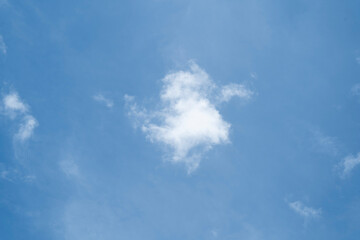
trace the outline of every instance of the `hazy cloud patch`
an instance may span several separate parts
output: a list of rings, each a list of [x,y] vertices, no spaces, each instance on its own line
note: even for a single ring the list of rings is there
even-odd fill
[[[324,133],[319,130],[314,130],[313,132],[312,130],[313,137],[312,141],[313,143],[313,147],[316,151],[333,156],[337,155],[338,151],[338,145],[336,139],[336,138],[329,136],[325,135]]]
[[[257,79],[258,77],[257,73],[256,72],[252,72],[251,71],[250,76],[252,79]]]
[[[9,4],[8,0],[0,0],[0,7],[4,6],[9,5]]]
[[[31,174],[26,174],[22,171],[15,168],[8,168],[6,169],[2,166],[0,166],[0,180],[4,181],[13,182],[13,183],[18,182],[23,182],[31,184],[32,183],[36,181],[36,176]]]
[[[352,95],[359,96],[360,96],[360,83],[356,84],[351,88],[351,91]]]
[[[65,159],[67,160],[63,160],[59,163],[60,167],[60,168],[65,175],[69,177],[79,177],[80,175],[79,168],[77,164],[72,160],[70,159]]]

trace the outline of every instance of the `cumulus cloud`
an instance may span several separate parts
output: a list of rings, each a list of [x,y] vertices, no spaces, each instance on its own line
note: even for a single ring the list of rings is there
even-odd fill
[[[14,137],[18,140],[22,142],[30,138],[33,134],[34,130],[38,125],[37,120],[29,113],[29,109],[28,105],[24,103],[16,92],[11,92],[11,93],[4,95],[2,100],[1,113],[9,118],[14,120],[16,117],[20,117],[22,121],[17,132]]]
[[[98,102],[104,104],[106,107],[111,108],[115,105],[114,104],[113,101],[105,97],[101,94],[97,94],[93,96],[93,99]]]
[[[360,151],[356,156],[350,155],[344,158],[337,166],[337,167],[339,170],[340,176],[344,178],[344,177],[348,176],[355,167],[360,164]]]
[[[217,103],[229,101],[232,97],[237,96],[244,99],[249,99],[253,93],[240,84],[231,84],[219,88],[210,78],[206,72],[193,62],[191,62],[189,71],[178,71],[167,74],[162,80],[163,85],[160,97],[161,109],[152,111],[146,109],[142,109],[134,102],[134,98],[126,95],[125,99],[129,108],[129,115],[135,118],[135,120],[141,123],[142,130],[151,141],[161,143],[170,148],[170,161],[177,163],[185,163],[189,173],[196,169],[200,162],[202,154],[211,148],[215,145],[229,142],[229,134],[230,124],[224,120],[217,108]]]
[[[309,207],[306,206],[300,201],[289,202],[289,207],[295,212],[305,218],[315,218],[320,216],[321,214],[321,209],[316,209]]]

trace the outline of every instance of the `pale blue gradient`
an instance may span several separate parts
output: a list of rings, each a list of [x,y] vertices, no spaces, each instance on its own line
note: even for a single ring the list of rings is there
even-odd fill
[[[360,166],[354,167],[350,174],[343,178],[339,164],[346,156],[360,153],[360,97],[351,90],[360,80],[360,2],[325,0],[314,1],[298,0],[294,1],[174,0],[91,0],[83,1],[8,0],[0,2],[0,33],[7,52],[0,51],[0,98],[12,91],[16,91],[39,123],[32,137],[23,143],[13,140],[21,120],[0,115],[0,239],[133,240],[195,240],[210,239],[233,240],[295,240],[312,239],[317,240],[360,239]],[[148,108],[158,106],[162,79],[169,71],[186,70],[189,60],[193,60],[208,73],[216,84],[245,83],[256,93],[249,102],[234,99],[220,109],[223,119],[231,124],[229,144],[218,145],[204,155],[199,167],[189,175],[184,166],[164,161],[164,146],[150,142],[140,129],[133,128],[132,120],[128,118],[124,94],[135,96],[138,103]],[[307,207],[322,212],[317,216],[304,216],[289,206],[297,200]],[[111,108],[93,98],[100,95],[114,103]]]

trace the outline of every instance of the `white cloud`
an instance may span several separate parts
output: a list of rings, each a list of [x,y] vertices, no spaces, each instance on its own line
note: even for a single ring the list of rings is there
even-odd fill
[[[35,128],[38,126],[38,122],[37,121],[34,117],[30,115],[26,115],[23,119],[24,122],[21,124],[17,134],[16,133],[16,138],[20,140],[20,141],[24,141],[31,137]]]
[[[0,34],[0,52],[1,52],[5,55],[7,52],[7,48],[2,36]],[[2,3],[0,0],[0,5],[1,7]]]
[[[4,96],[3,100],[3,104],[5,112],[9,117],[14,118],[18,113],[23,114],[27,112],[28,111],[28,107],[23,103],[16,92],[13,92],[9,94]]]
[[[16,92],[12,92],[2,97],[2,105],[0,109],[4,109],[0,112],[11,119],[15,119],[17,116],[21,116],[22,123],[20,124],[18,132],[15,135],[15,139],[22,141],[22,142],[30,138],[33,134],[35,128],[39,125],[37,121],[29,112],[29,108],[20,98]]]
[[[185,164],[189,172],[195,170],[199,164],[203,153],[215,145],[229,142],[229,132],[230,124],[226,122],[216,108],[216,102],[229,101],[231,97],[236,96],[246,99],[250,98],[252,93],[243,86],[239,84],[232,84],[219,88],[214,84],[206,72],[193,62],[190,62],[190,71],[179,71],[170,73],[163,78],[163,87],[160,96],[162,109],[155,111],[142,110],[134,102],[134,97],[124,96],[130,109],[129,115],[142,123],[142,129],[151,141],[161,143],[167,146],[171,149],[171,155],[170,160],[176,163],[180,162]]]
[[[305,218],[315,218],[320,216],[321,214],[321,209],[316,209],[309,207],[306,206],[300,201],[289,202],[289,207],[298,214]]]
[[[350,155],[344,158],[337,166],[337,167],[340,171],[340,175],[341,177],[345,177],[348,176],[355,167],[360,164],[360,151],[356,156]]]
[[[106,107],[111,108],[115,105],[114,104],[113,101],[107,98],[106,98],[101,94],[97,94],[93,96],[93,99],[98,102],[104,104],[105,104]]]

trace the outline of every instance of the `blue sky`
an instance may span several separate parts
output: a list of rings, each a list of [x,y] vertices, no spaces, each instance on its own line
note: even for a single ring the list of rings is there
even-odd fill
[[[197,240],[208,239],[235,240],[358,239],[360,232],[360,198],[359,191],[360,171],[360,1],[293,1],[141,0],[124,1],[104,0],[70,1],[0,0],[0,239],[111,240],[116,239]]]

